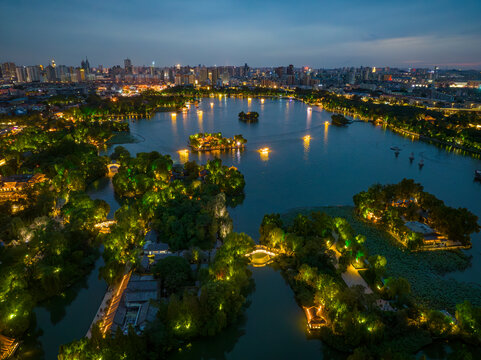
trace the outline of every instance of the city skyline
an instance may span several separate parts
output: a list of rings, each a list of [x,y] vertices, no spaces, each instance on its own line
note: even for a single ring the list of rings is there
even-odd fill
[[[2,30],[0,37],[0,62],[11,61],[22,65],[48,64],[52,58],[59,64],[78,66],[81,59],[88,55],[91,67],[121,65],[124,58],[132,59],[132,65],[150,65],[153,61],[160,67],[176,64],[218,66],[249,64],[254,67],[277,66],[291,64],[316,68],[333,68],[367,66],[416,67],[429,67],[475,69],[481,69],[481,27],[478,20],[481,13],[481,3],[474,1],[465,1],[462,6],[451,0],[438,1],[435,6],[426,1],[406,1],[399,5],[375,1],[359,4],[353,1],[342,1],[332,4],[316,1],[289,6],[288,2],[265,1],[261,3],[228,1],[219,4],[208,0],[200,6],[194,1],[184,1],[166,4],[150,1],[135,3],[105,1],[101,3],[45,1],[41,3],[6,0],[0,6],[0,21]]]

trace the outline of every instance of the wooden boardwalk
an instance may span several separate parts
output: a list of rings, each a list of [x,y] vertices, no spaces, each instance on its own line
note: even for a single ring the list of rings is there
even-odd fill
[[[100,326],[101,333],[105,335],[112,325],[116,312],[118,308],[124,292],[129,282],[132,272],[133,271],[129,271],[125,273],[120,283],[114,287],[110,287],[107,291],[86,335],[89,339],[91,336],[91,332],[93,325],[100,321],[101,321]]]

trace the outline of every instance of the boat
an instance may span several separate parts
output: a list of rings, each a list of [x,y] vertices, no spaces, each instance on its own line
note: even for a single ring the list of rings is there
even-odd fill
[[[477,180],[481,181],[481,170],[475,170],[475,175],[474,173],[475,177],[475,180]]]
[[[411,153],[409,159],[411,163],[413,162],[414,158],[414,153]]]
[[[390,149],[394,151],[400,152],[402,150],[400,148],[396,146],[392,146]]]

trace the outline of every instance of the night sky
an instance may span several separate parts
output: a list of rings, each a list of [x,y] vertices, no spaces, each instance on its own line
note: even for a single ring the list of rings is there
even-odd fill
[[[437,65],[443,68],[481,68],[481,0],[382,0],[334,0],[328,1],[236,0],[139,0],[0,0],[0,62],[9,61],[24,65],[47,64],[52,57],[59,64],[79,66],[82,58],[88,57],[91,66],[123,64],[123,58],[130,58],[134,65],[148,65],[154,61],[157,66],[169,66],[174,64],[239,65],[246,62],[252,66],[266,66],[287,65],[319,67],[371,66],[428,67]]]

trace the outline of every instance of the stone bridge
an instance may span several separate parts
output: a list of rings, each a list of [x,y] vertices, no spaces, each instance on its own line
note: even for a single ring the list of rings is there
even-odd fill
[[[120,166],[120,164],[116,163],[111,163],[107,165],[108,172],[108,176],[111,177],[112,177],[117,173]]]
[[[100,233],[110,233],[110,227],[116,224],[118,222],[115,220],[108,220],[101,223],[98,223],[93,226],[96,228],[98,228]]]
[[[267,265],[272,262],[275,257],[282,254],[291,255],[291,253],[278,249],[269,247],[262,245],[256,245],[255,249],[244,256],[249,257],[253,266],[259,267]]]

